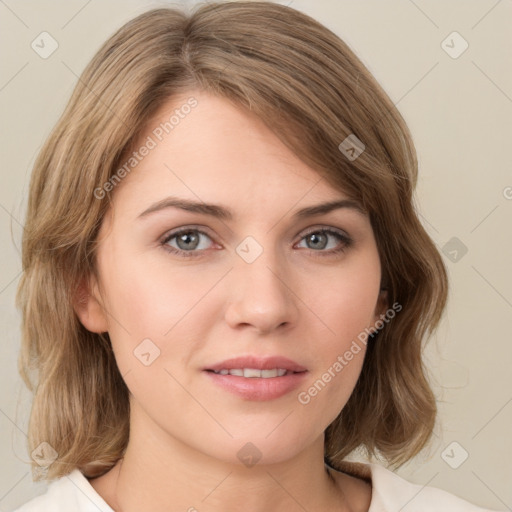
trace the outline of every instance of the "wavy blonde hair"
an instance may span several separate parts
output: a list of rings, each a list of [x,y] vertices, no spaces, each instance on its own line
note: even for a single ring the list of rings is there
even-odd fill
[[[255,113],[292,151],[333,185],[362,203],[370,215],[382,266],[382,275],[390,303],[398,302],[403,309],[386,327],[370,339],[361,374],[347,404],[325,432],[325,460],[334,467],[357,447],[384,458],[392,465],[401,465],[419,452],[430,439],[436,418],[436,400],[430,388],[422,358],[423,344],[438,325],[447,299],[447,274],[441,256],[418,219],[413,194],[417,179],[417,159],[409,129],[396,107],[366,67],[338,36],[310,17],[291,8],[269,2],[243,1],[202,4],[189,14],[174,8],[153,9],[129,21],[105,42],[83,72],[62,115],[37,157],[31,178],[28,206],[22,246],[22,275],[16,299],[22,314],[22,344],[18,368],[33,397],[28,436],[29,452],[45,441],[59,454],[43,476],[50,481],[78,468],[89,478],[105,473],[123,456],[129,437],[129,392],[118,370],[108,336],[88,332],[79,321],[73,307],[79,281],[96,273],[95,254],[97,233],[111,200],[111,192],[99,200],[93,193],[114,175],[127,150],[144,134],[145,126],[160,106],[177,94],[197,88],[225,98]],[[352,133],[364,143],[366,149],[352,162],[338,149],[341,142]],[[33,478],[40,479],[36,462],[32,460]]]

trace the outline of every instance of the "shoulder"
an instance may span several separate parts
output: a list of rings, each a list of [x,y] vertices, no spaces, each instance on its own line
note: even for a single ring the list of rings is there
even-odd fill
[[[455,495],[436,487],[419,485],[410,482],[393,472],[377,464],[367,464],[351,462],[343,462],[339,470],[366,479],[371,479],[372,491],[371,503],[368,512],[380,512],[396,510],[403,512],[493,512],[489,509],[479,507]]]
[[[71,510],[74,512],[114,512],[94,489],[86,478],[78,469],[74,469],[71,473],[60,478],[50,482],[45,493],[33,498],[12,512],[68,512]]]
[[[416,510],[437,512],[492,512],[488,509],[485,509],[472,504],[465,500],[453,494],[441,489],[430,486],[425,486],[412,483],[406,480],[395,473],[379,465],[374,464],[370,464],[376,499],[377,502],[382,502],[384,509],[393,508],[399,509],[404,512]]]

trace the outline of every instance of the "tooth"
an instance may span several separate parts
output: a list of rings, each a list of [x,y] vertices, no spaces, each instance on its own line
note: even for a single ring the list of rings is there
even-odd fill
[[[268,378],[281,377],[289,373],[286,369],[268,369],[264,370],[249,368],[244,368],[240,369],[222,369],[214,372],[221,375],[230,375],[243,377],[248,378]]]
[[[243,376],[247,378],[257,378],[262,376],[261,370],[257,369],[256,369],[247,368],[243,369]]]

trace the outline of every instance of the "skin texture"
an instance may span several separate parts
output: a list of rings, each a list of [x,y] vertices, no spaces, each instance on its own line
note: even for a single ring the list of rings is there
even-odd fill
[[[108,331],[120,371],[131,393],[130,439],[124,459],[103,476],[90,481],[93,486],[115,510],[185,510],[212,511],[336,510],[368,510],[372,489],[361,480],[342,473],[326,471],[323,459],[324,429],[336,418],[351,394],[361,370],[364,348],[305,406],[296,397],[326,372],[363,329],[371,327],[387,307],[385,293],[380,291],[381,266],[369,217],[349,208],[297,220],[291,217],[300,208],[346,197],[296,157],[261,121],[223,99],[196,90],[168,102],[151,121],[142,141],[192,95],[199,102],[115,188],[112,208],[101,224],[97,257],[100,280],[84,284],[90,294],[85,304],[75,308],[84,326],[95,333]],[[234,356],[286,356],[309,370],[303,386],[279,398],[267,401],[245,400],[213,384],[202,368]],[[223,220],[170,207],[137,219],[146,208],[170,195],[224,206],[233,210],[233,220]],[[171,239],[166,245],[185,252],[190,246],[199,256],[190,258],[167,252],[161,239],[173,230],[184,227],[200,229],[199,244]],[[328,252],[345,244],[331,234],[313,244],[307,234],[325,226],[346,233],[354,242],[337,255]],[[148,337],[161,352],[148,367],[133,354],[138,345]],[[263,251],[249,264],[235,250],[248,235],[255,239]],[[252,468],[242,464],[236,453],[249,441],[261,452],[261,459]]]

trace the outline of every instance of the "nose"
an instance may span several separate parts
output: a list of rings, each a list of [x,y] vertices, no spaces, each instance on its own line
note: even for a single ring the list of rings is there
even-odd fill
[[[298,298],[294,292],[294,284],[290,270],[286,271],[285,264],[272,255],[270,250],[265,250],[254,262],[248,263],[241,258],[238,258],[230,275],[229,289],[230,296],[225,314],[226,321],[233,329],[252,328],[265,335],[279,328],[290,327],[296,323],[299,312],[297,305]]]

